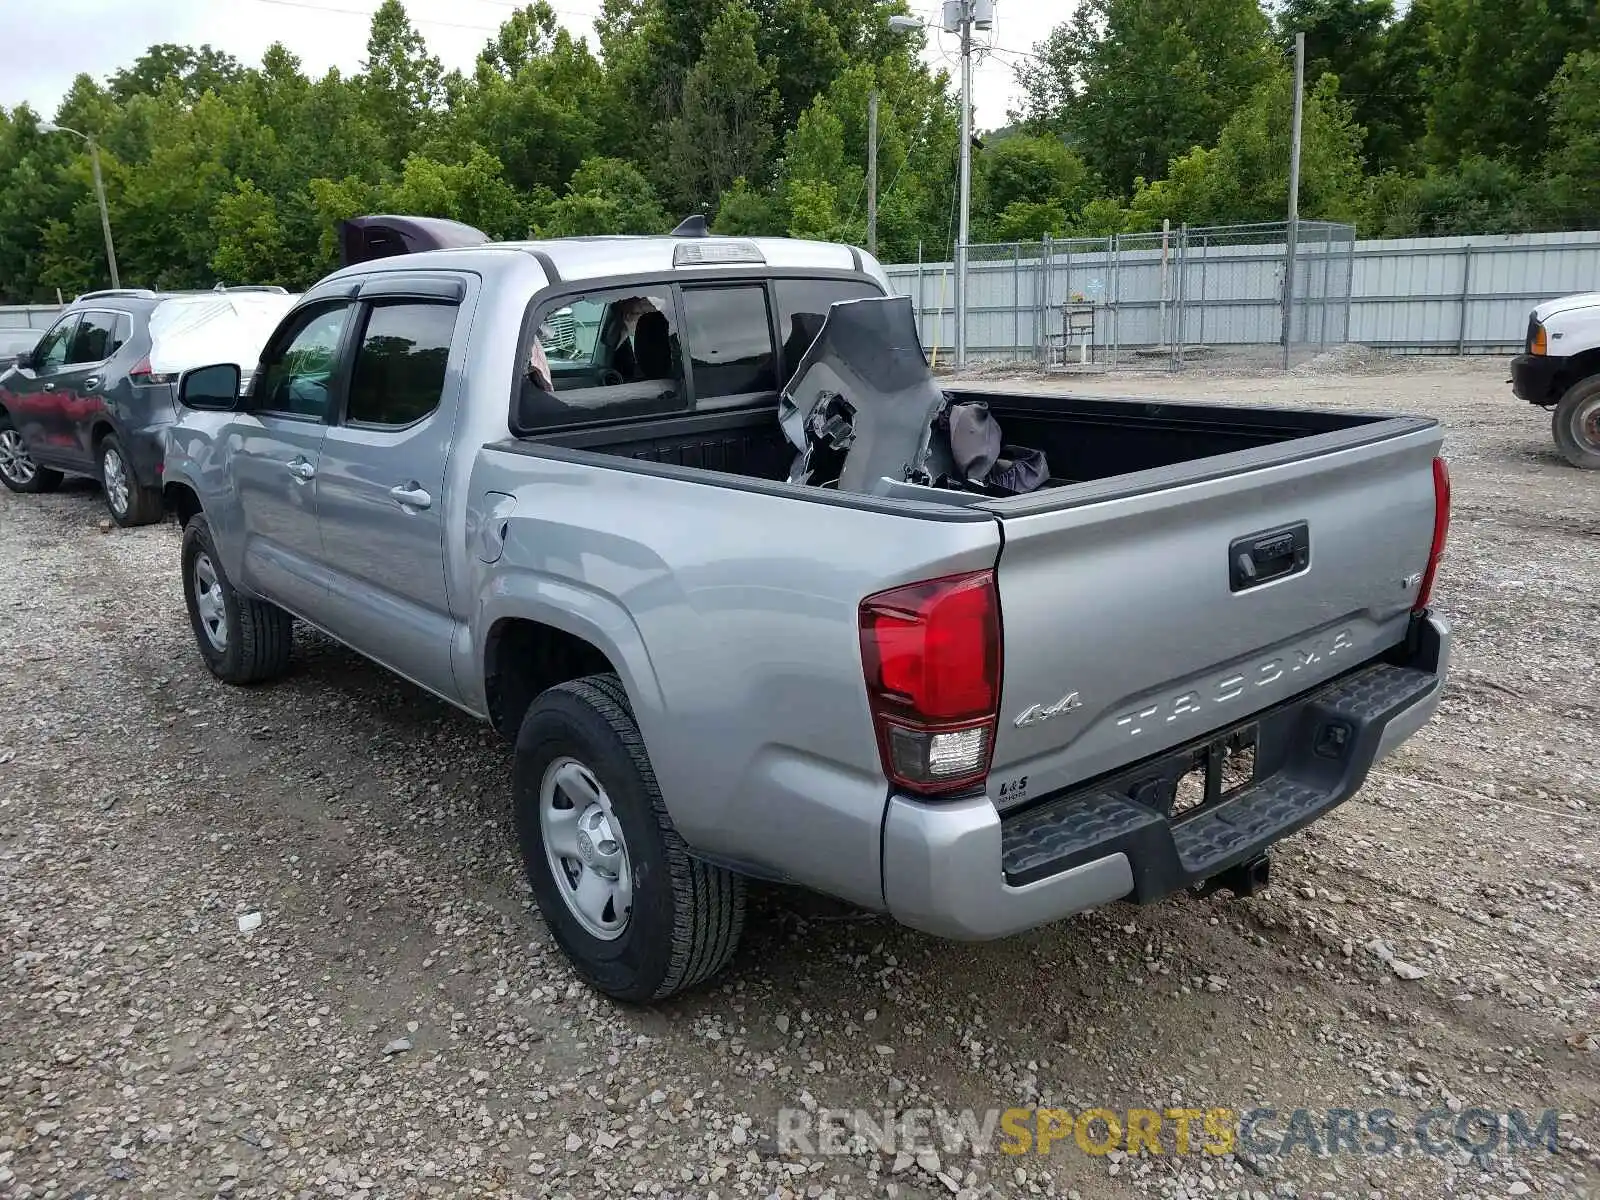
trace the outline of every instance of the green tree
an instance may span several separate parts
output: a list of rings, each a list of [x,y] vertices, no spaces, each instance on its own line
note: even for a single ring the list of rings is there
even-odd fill
[[[444,73],[439,58],[428,53],[425,40],[413,26],[401,0],[385,0],[373,15],[360,84],[365,115],[382,134],[387,152],[387,162],[397,165],[414,149],[440,109],[444,92]]]
[[[1224,127],[1213,149],[1196,148],[1170,162],[1165,180],[1138,183],[1126,225],[1131,230],[1159,228],[1164,218],[1174,224],[1231,223],[1280,220],[1286,211],[1292,118],[1292,78],[1281,69],[1260,85]],[[1338,94],[1338,79],[1325,73],[1304,99],[1299,204],[1301,214],[1311,219],[1350,220],[1362,209],[1361,130]]]
[[[1170,160],[1195,145],[1212,145],[1228,118],[1270,72],[1275,56],[1266,19],[1255,0],[1087,0],[1067,23],[1035,47],[1038,58],[1017,72],[1025,94],[1022,115],[1032,129],[1064,131],[1091,168],[1115,189],[1130,190],[1136,177],[1157,178]]]
[[[1313,85],[1325,72],[1338,76],[1342,95],[1349,101],[1355,121],[1366,129],[1364,152],[1370,165],[1379,169],[1403,166],[1411,159],[1412,146],[1426,130],[1426,84],[1431,13],[1427,0],[1417,0],[1408,6],[1404,17],[1396,21],[1394,0],[1288,0],[1277,16],[1284,55],[1292,55],[1295,32],[1306,33],[1306,80]]]
[[[1550,114],[1550,146],[1543,163],[1544,184],[1543,205],[1552,223],[1567,228],[1593,228],[1600,225],[1600,51],[1589,50],[1569,55],[1548,91]]]
[[[383,199],[383,207],[396,212],[451,218],[479,228],[492,238],[511,239],[525,236],[529,226],[528,210],[516,191],[505,180],[500,161],[480,146],[473,146],[464,163],[445,163],[418,155],[407,157],[399,181],[389,189]]]
[[[1047,135],[1012,134],[989,143],[975,164],[979,197],[975,222],[979,238],[1001,241],[1037,240],[1047,233],[1058,236],[1066,230],[1070,219],[1092,195],[1092,181],[1084,161],[1058,137]]]
[[[759,24],[755,13],[741,0],[732,0],[713,23],[705,38],[703,54],[685,79],[680,111],[668,127],[668,193],[681,209],[688,210],[714,202],[737,178],[760,179],[766,174],[773,137],[772,120],[777,104],[770,73],[757,55],[755,39]]]
[[[781,236],[786,230],[787,216],[778,197],[751,187],[742,176],[734,181],[734,185],[722,194],[712,226],[717,234],[756,236]]]
[[[571,179],[565,195],[546,204],[536,230],[540,237],[555,237],[612,234],[663,233],[668,227],[668,220],[652,185],[638,168],[624,160],[609,158],[594,158],[584,162]]]
[[[1435,65],[1430,82],[1427,146],[1432,163],[1446,167],[1470,155],[1498,158],[1523,171],[1534,166],[1547,147],[1548,130],[1543,96],[1568,55],[1600,44],[1600,6],[1593,0],[1433,0]]]

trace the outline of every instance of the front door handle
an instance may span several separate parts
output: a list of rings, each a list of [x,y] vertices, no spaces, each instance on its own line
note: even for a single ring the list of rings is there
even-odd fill
[[[42,385],[43,391],[55,391],[57,386],[54,382],[47,382]]]
[[[417,509],[426,509],[431,506],[431,495],[414,482],[406,485],[400,485],[390,489],[389,496],[405,507]]]
[[[315,476],[316,470],[313,464],[303,458],[297,457],[286,464],[288,470],[300,481],[311,481]]]

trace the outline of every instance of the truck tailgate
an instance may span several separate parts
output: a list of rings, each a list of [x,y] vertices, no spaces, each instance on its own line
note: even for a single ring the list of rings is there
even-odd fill
[[[1430,553],[1435,503],[1432,463],[1443,437],[1433,421],[1399,418],[1124,477],[991,502],[985,506],[1002,520],[1003,546],[997,567],[1004,649],[1001,702],[989,792],[1003,810],[1219,730],[1367,661],[1403,640]]]

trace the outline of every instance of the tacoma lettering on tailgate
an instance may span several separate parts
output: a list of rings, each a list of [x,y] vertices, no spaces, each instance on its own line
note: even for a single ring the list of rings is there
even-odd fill
[[[1284,653],[1280,653],[1248,668],[1233,671],[1209,683],[1191,688],[1118,717],[1115,725],[1135,738],[1150,729],[1172,725],[1219,706],[1236,705],[1255,689],[1269,686],[1355,647],[1355,640],[1348,629],[1342,629]]]

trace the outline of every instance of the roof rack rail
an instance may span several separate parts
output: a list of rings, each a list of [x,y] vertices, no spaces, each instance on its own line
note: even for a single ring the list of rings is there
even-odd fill
[[[702,238],[710,236],[710,230],[704,214],[695,214],[686,218],[673,229],[670,236]]]
[[[146,288],[115,288],[109,289],[95,290],[78,294],[74,299],[74,303],[83,300],[124,296],[146,298],[153,298],[156,294],[153,290]]]
[[[211,290],[222,293],[254,293],[287,294],[287,290],[283,287],[278,285],[225,285],[220,282]]]

